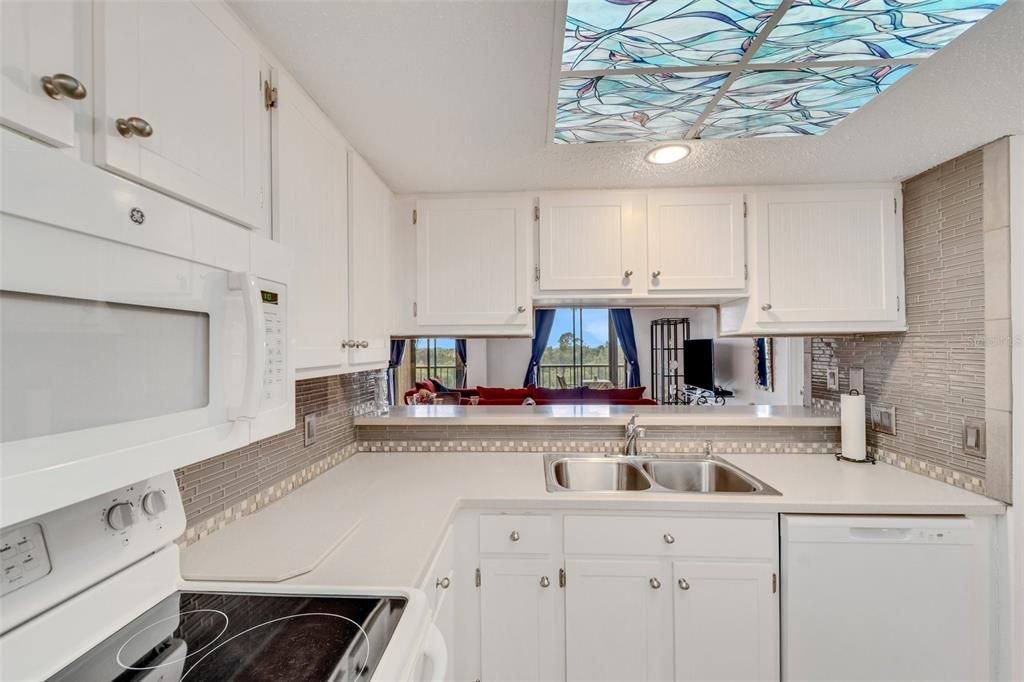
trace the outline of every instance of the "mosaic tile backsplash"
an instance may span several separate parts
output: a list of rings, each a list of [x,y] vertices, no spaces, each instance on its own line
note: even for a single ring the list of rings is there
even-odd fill
[[[372,410],[378,399],[378,370],[359,373],[303,380],[296,383],[296,427],[292,430],[175,471],[185,508],[187,529],[179,544],[188,545],[221,528],[233,520],[254,512],[306,483],[357,452],[354,416]],[[309,446],[304,446],[304,415],[317,413],[317,441]]]
[[[850,367],[863,368],[865,393],[869,407],[876,402],[896,407],[896,436],[867,429],[867,441],[882,461],[1009,502],[1009,388],[1009,328],[1008,193],[1005,189],[1007,140],[1003,139],[958,157],[903,183],[907,334],[834,336],[807,340],[812,357],[812,386],[813,406],[836,409],[840,394],[849,391]],[[963,446],[964,419],[986,420],[986,453],[970,455]],[[827,370],[838,369],[839,391],[827,388]]]

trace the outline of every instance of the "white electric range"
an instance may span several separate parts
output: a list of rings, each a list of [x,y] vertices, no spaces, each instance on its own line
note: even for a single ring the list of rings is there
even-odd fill
[[[180,680],[438,680],[444,677],[447,662],[445,642],[430,621],[425,596],[413,589],[374,590],[374,594],[336,587],[269,583],[182,582],[175,539],[185,530],[185,515],[173,473],[168,473],[34,518],[2,530],[0,552],[3,573],[0,579],[0,678],[6,682],[53,679],[80,682]]]

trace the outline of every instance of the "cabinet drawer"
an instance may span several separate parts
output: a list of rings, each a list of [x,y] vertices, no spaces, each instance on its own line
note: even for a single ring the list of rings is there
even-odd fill
[[[454,532],[450,527],[446,533],[428,571],[423,580],[421,589],[427,597],[430,608],[436,610],[443,600],[445,594],[451,590],[451,584],[454,579],[453,573],[454,565]]]
[[[750,518],[678,517],[663,517],[566,516],[564,523],[565,539],[565,553],[573,554],[732,557],[755,558],[776,556],[778,544],[777,518],[773,515]]]
[[[494,515],[480,516],[480,553],[540,554],[554,551],[555,538],[553,521],[550,517],[538,515]]]

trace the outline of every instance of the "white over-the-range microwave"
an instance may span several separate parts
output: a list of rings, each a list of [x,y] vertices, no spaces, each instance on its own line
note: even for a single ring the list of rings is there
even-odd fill
[[[9,132],[0,130],[2,173],[0,180],[0,526],[5,526],[294,428],[294,378],[288,308],[290,253],[278,244],[252,235],[247,230]]]

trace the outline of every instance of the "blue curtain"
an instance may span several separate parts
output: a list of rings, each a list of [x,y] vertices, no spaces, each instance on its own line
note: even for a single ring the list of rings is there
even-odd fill
[[[466,388],[467,386],[468,369],[467,358],[467,343],[466,339],[455,339],[455,350],[459,361],[462,365],[462,373],[459,388]]]
[[[640,372],[635,335],[630,309],[611,309],[610,312],[619,342],[620,347],[627,363],[627,387],[637,387],[641,385],[640,378]]]
[[[404,340],[392,340],[390,346],[390,355],[388,367],[388,394],[389,403],[393,405],[397,404],[396,381],[396,370],[402,363],[407,342]]]
[[[531,357],[523,383],[524,387],[532,384],[536,384],[538,379],[538,366],[548,341],[552,329],[556,311],[552,309],[535,309],[535,333],[532,343]]]

